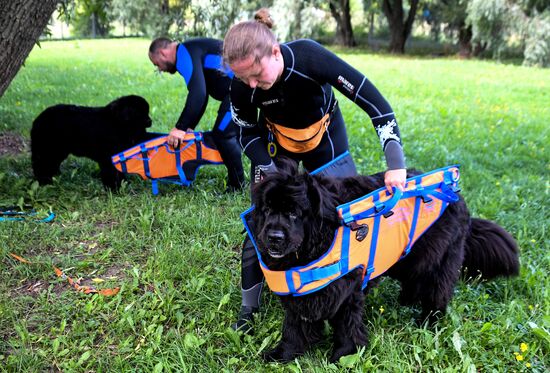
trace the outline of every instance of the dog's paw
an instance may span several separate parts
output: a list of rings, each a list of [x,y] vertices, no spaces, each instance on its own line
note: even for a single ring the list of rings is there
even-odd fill
[[[283,349],[280,345],[278,347],[266,352],[262,355],[263,359],[267,362],[287,362],[292,361],[295,357],[299,356],[299,353]]]
[[[353,354],[357,352],[357,347],[355,344],[349,343],[351,344],[346,344],[335,348],[330,358],[330,363],[336,363],[343,356],[349,355]]]

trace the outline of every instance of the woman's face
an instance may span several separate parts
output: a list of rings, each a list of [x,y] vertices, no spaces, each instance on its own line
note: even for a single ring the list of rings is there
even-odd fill
[[[278,44],[273,48],[273,52],[270,56],[265,56],[258,62],[254,56],[250,56],[229,65],[237,78],[252,88],[259,88],[263,90],[268,90],[276,83],[282,74],[284,64]]]

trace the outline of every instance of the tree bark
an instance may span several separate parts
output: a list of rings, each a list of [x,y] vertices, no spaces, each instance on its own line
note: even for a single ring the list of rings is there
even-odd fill
[[[382,8],[389,24],[391,36],[389,50],[391,53],[404,54],[405,50],[405,44],[411,32],[418,6],[419,0],[409,0],[410,8],[406,18],[404,17],[405,13],[403,7],[403,0],[383,0],[382,4]]]
[[[336,43],[345,46],[352,47],[356,45],[356,43],[353,35],[353,31],[351,23],[350,4],[350,0],[330,0],[329,5],[332,15],[336,21],[337,26],[336,35]]]
[[[17,73],[27,57],[46,26],[59,1],[60,0],[1,0],[0,5],[0,96],[1,97]]]
[[[466,23],[464,22],[460,24],[458,32],[459,56],[465,58],[469,58],[472,54],[472,30],[471,26],[466,25]]]

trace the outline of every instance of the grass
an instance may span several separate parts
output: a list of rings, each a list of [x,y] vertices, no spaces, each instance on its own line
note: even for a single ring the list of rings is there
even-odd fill
[[[403,372],[546,371],[550,368],[550,321],[548,213],[549,173],[550,71],[486,62],[451,59],[405,58],[341,51],[340,55],[368,76],[392,104],[399,120],[409,167],[429,170],[453,163],[462,164],[462,189],[473,215],[497,221],[515,236],[521,249],[522,272],[518,278],[484,283],[476,281],[460,283],[446,315],[433,329],[419,328],[412,322],[416,311],[397,305],[397,285],[387,279],[367,299],[365,318],[370,334],[370,346],[334,365],[327,362],[331,342],[324,343],[303,357],[288,365],[264,364],[258,355],[279,340],[282,312],[276,298],[266,290],[255,336],[238,336],[227,328],[237,315],[240,301],[240,245],[243,238],[239,214],[250,205],[247,194],[223,194],[225,174],[223,167],[204,167],[191,189],[162,184],[160,196],[152,197],[149,184],[134,177],[117,195],[103,191],[95,163],[72,157],[63,164],[62,173],[52,186],[39,187],[33,182],[28,151],[0,157],[0,205],[33,205],[41,215],[51,209],[58,214],[54,223],[0,222],[0,371],[224,371],[338,372],[343,370]],[[43,42],[41,48],[36,47],[0,102],[0,135],[20,136],[28,141],[32,120],[46,107],[60,102],[101,106],[123,94],[140,94],[151,103],[154,131],[167,132],[180,114],[186,92],[182,78],[155,74],[146,56],[148,40],[118,39],[102,41]],[[341,98],[353,155],[361,172],[374,173],[384,168],[383,156],[368,117],[348,100]],[[64,280],[56,278],[50,264],[63,268],[69,276],[99,281],[97,287],[122,287],[114,298],[76,293]],[[200,128],[209,129],[215,117],[217,106],[210,104]],[[7,255],[12,251],[36,263],[19,263]]]

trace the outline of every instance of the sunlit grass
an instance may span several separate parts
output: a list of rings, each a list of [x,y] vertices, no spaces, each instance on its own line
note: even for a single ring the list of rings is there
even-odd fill
[[[371,338],[369,347],[335,365],[326,362],[331,342],[325,342],[297,361],[286,366],[266,365],[259,359],[260,352],[273,346],[280,336],[282,313],[276,298],[267,292],[254,336],[240,337],[227,329],[238,313],[240,298],[240,244],[243,238],[238,214],[249,206],[248,194],[222,195],[225,173],[224,167],[204,167],[191,189],[162,184],[160,196],[152,197],[149,184],[134,178],[116,196],[103,191],[94,163],[72,157],[62,165],[63,173],[52,186],[38,188],[33,184],[29,153],[0,158],[0,205],[32,204],[42,214],[50,208],[59,215],[53,224],[0,222],[0,370],[17,371],[263,371],[341,371],[343,365],[355,371],[547,371],[549,367],[550,326],[548,228],[550,88],[550,71],[486,62],[453,59],[407,58],[340,52],[341,56],[367,75],[391,103],[398,118],[409,166],[427,170],[454,163],[462,164],[462,190],[473,215],[495,220],[517,237],[521,250],[522,271],[519,278],[488,283],[460,283],[446,316],[432,329],[418,328],[413,321],[416,311],[398,306],[396,284],[387,280],[367,298],[365,318]],[[182,77],[155,74],[147,56],[148,39],[119,39],[104,41],[46,42],[34,50],[0,102],[0,133],[22,134],[28,141],[32,120],[45,108],[58,102],[100,106],[124,94],[140,94],[151,103],[154,131],[167,132],[179,116],[187,93]],[[363,174],[383,170],[383,156],[368,116],[341,96],[353,156]],[[50,264],[61,267],[74,277],[105,280],[96,286],[107,287],[121,286],[120,294],[112,298],[77,293],[63,280],[56,278]],[[212,101],[199,128],[210,129],[218,107]],[[28,265],[12,260],[7,254],[12,251],[38,264]]]

